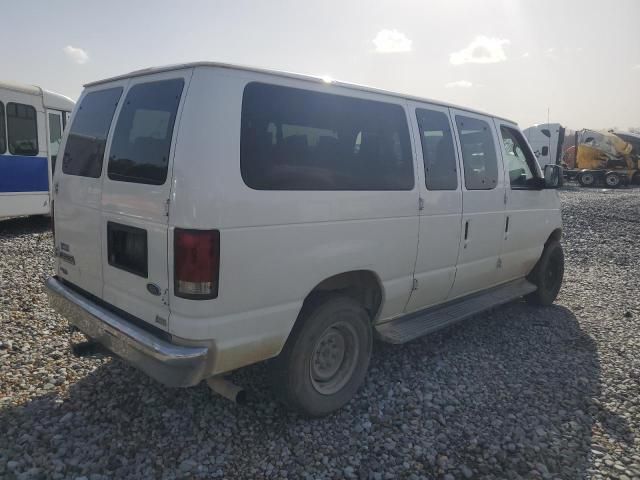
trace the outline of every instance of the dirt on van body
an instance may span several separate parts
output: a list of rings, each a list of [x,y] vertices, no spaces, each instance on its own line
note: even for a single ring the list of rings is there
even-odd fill
[[[204,385],[189,389],[168,389],[116,359],[103,356],[79,359],[70,355],[67,323],[49,308],[41,283],[54,270],[52,239],[47,219],[24,219],[0,222],[0,478],[78,478],[94,480],[110,478],[354,478],[364,479],[421,478],[640,478],[640,189],[600,190],[565,187],[562,192],[567,277],[556,305],[539,309],[517,301],[405,346],[377,345],[365,385],[349,405],[328,418],[308,421],[280,407],[265,380],[265,366],[257,365],[233,374],[233,379],[249,388],[249,405],[240,408],[211,393]]]

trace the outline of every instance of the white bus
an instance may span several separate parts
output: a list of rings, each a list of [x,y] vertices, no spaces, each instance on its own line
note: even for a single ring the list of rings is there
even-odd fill
[[[67,97],[35,86],[19,85],[0,82],[0,219],[11,217],[30,215],[49,214],[51,206],[50,193],[52,174],[61,140],[62,134],[75,103]]]

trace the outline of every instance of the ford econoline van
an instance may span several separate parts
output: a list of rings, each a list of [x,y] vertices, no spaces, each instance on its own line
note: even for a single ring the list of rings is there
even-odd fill
[[[561,168],[550,164],[542,172],[524,136],[513,121],[444,103],[305,76],[213,63],[195,63],[139,71],[87,85],[73,114],[54,173],[56,274],[45,283],[53,306],[91,339],[167,386],[193,386],[206,379],[212,385],[227,372],[268,359],[277,392],[286,404],[311,417],[326,414],[347,403],[362,383],[368,367],[374,338],[399,345],[482,311],[524,296],[530,303],[551,304],[560,290],[564,269],[558,192]]]

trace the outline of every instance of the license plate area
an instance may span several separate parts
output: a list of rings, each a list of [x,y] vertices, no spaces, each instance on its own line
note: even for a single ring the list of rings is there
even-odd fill
[[[148,278],[148,248],[147,231],[143,229],[113,222],[107,222],[107,237],[108,243],[107,247],[108,261],[109,265],[114,267],[144,278]]]

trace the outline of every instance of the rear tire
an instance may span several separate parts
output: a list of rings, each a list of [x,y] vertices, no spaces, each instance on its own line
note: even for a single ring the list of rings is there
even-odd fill
[[[595,183],[595,176],[593,173],[589,172],[583,172],[578,175],[578,182],[581,186],[586,187],[590,187],[594,185]]]
[[[616,188],[620,186],[621,182],[621,177],[617,174],[613,172],[610,172],[605,175],[604,182],[605,180],[605,185],[609,188]]]
[[[306,416],[313,417],[323,416],[340,408],[351,399],[363,382],[369,365],[373,341],[371,321],[366,311],[359,303],[348,297],[340,295],[323,295],[307,300],[281,354],[273,361],[271,367],[274,384],[278,394],[287,406]]]
[[[556,299],[561,287],[564,273],[564,254],[560,242],[556,241],[551,241],[546,246],[539,260],[527,279],[538,287],[536,291],[530,294],[525,297],[528,302],[539,305],[551,305]]]

